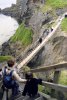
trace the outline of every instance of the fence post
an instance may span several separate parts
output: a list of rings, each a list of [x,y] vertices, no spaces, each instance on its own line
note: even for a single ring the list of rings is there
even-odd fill
[[[53,83],[58,83],[60,74],[60,71],[56,71],[54,72]],[[51,96],[54,97],[55,95],[55,90],[53,89],[51,89]]]
[[[53,83],[58,83],[60,74],[60,71],[55,71],[54,74]]]

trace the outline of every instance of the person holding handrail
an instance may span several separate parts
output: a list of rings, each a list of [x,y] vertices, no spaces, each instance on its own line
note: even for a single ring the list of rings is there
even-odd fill
[[[39,79],[33,77],[33,73],[29,72],[28,71],[25,75],[27,82],[26,83],[22,94],[23,96],[28,95],[30,97],[35,97],[37,95],[38,91],[38,85],[40,84],[41,86],[42,82],[42,79],[37,78]]]
[[[15,69],[14,71],[14,67],[13,67],[15,63],[14,60],[11,60],[7,61],[7,66],[4,68],[3,73],[3,86],[7,88],[8,89],[12,89],[12,95],[14,96],[18,94],[19,92],[19,86],[18,82],[25,83],[26,83],[26,79],[22,79],[17,73]]]

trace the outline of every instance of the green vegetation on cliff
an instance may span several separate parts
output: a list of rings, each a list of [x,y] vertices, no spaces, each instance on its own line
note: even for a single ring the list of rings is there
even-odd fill
[[[60,75],[59,82],[59,83],[63,85],[67,85],[67,71],[62,71]]]
[[[43,13],[45,11],[48,11],[60,8],[67,7],[67,0],[46,0],[45,3],[45,4],[42,9]]]
[[[13,58],[10,56],[0,56],[0,62],[8,61],[9,60]]]
[[[49,5],[54,8],[62,8],[66,6],[67,6],[67,0],[46,0],[46,4]]]
[[[32,43],[32,39],[33,33],[31,29],[30,28],[26,28],[23,23],[19,26],[19,27],[14,35],[11,39],[11,42],[15,42],[18,41],[22,43],[22,45],[26,46]]]
[[[67,18],[66,18],[62,21],[61,26],[62,31],[63,31],[67,32]]]

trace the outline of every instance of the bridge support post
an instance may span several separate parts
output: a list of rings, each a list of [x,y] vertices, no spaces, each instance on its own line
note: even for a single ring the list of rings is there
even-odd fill
[[[64,100],[64,96],[62,92],[60,91],[55,91],[53,88],[51,91],[51,96],[54,97],[55,97],[59,100],[62,100],[60,99]],[[59,84],[58,83],[61,71],[55,71],[54,74],[53,83]]]
[[[60,71],[55,71],[54,74],[53,83],[58,83],[60,74]]]
[[[58,83],[60,74],[60,71],[56,71],[54,72],[53,83]],[[51,89],[51,96],[54,97],[55,95],[55,90],[53,89]]]

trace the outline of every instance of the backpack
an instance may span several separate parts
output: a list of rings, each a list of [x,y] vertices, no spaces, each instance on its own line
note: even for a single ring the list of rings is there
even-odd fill
[[[12,77],[13,69],[8,75],[6,72],[6,68],[4,69],[3,78],[3,84],[7,89],[8,87],[8,89],[12,87],[13,81]]]

